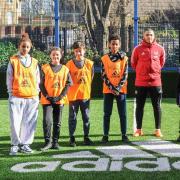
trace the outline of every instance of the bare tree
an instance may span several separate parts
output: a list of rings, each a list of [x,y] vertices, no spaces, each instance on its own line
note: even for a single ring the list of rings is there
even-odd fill
[[[83,16],[84,22],[87,28],[88,33],[91,40],[91,46],[97,49],[99,53],[103,53],[104,51],[107,47],[107,39],[109,32],[108,28],[109,24],[109,15],[113,0],[106,0],[102,1],[96,0],[84,0],[85,8],[85,10]]]
[[[96,48],[97,49],[99,53],[104,53],[104,50],[107,49],[107,41],[108,41],[110,21],[114,20],[115,18],[118,23],[117,23],[121,29],[120,36],[121,34],[122,42],[122,49],[126,51],[127,44],[126,35],[127,30],[126,29],[126,18],[130,11],[127,7],[134,0],[106,0],[102,1],[96,0],[84,0],[85,8],[85,10],[83,16],[84,22],[88,31],[89,36],[91,40],[91,46]]]

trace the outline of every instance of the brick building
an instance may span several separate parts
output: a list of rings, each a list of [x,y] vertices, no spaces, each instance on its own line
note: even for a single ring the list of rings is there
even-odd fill
[[[18,25],[18,20],[21,15],[21,0],[0,0],[0,5],[1,3],[0,10],[0,38],[4,37],[9,35],[13,37],[15,36],[18,30],[19,29],[15,27]]]

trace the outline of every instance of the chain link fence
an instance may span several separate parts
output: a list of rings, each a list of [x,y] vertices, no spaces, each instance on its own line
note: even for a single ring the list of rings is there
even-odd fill
[[[16,42],[23,32],[27,32],[30,36],[35,47],[43,51],[50,49],[54,44],[54,23],[53,4],[53,0],[42,0],[44,1],[36,0],[12,1],[0,0],[1,5],[0,8],[0,41],[6,42],[11,41]],[[166,67],[176,67],[180,65],[180,52],[179,48],[180,40],[180,0],[155,0],[157,1],[149,0],[139,0],[139,42],[141,42],[144,29],[148,28],[152,28],[155,32],[157,40],[165,49],[167,56]],[[87,46],[90,46],[90,42],[94,40],[90,37],[82,17],[82,10],[81,5],[71,3],[74,1],[68,1],[62,0],[60,3],[60,46],[64,49],[65,55],[69,52],[74,41],[79,40],[84,41]],[[126,6],[127,12],[125,27],[123,27],[121,22],[114,26],[112,22],[109,27],[109,34],[116,33],[120,34],[124,39],[123,48],[127,53],[130,56],[133,49],[133,1],[127,0],[124,6]],[[111,11],[111,20],[115,19],[116,21],[118,15],[122,15],[116,13],[119,12],[118,8],[122,8],[121,4],[117,6],[116,11],[113,9],[114,15]],[[100,30],[96,30],[96,41],[102,41],[101,36],[104,32]],[[122,1],[115,1],[120,3]],[[107,46],[108,48],[108,42],[106,42]]]

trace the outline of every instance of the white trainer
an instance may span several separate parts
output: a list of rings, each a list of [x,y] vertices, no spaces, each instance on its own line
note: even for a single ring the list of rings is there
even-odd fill
[[[22,145],[20,148],[21,152],[26,153],[33,153],[33,151],[30,147],[29,145]]]
[[[10,150],[10,151],[9,155],[13,155],[11,156],[16,155],[17,155],[19,148],[17,145],[13,145]]]

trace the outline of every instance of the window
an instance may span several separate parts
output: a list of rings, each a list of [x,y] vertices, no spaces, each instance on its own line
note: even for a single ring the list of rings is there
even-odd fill
[[[13,19],[12,12],[7,12],[6,15],[6,24],[9,25],[13,24]]]
[[[12,3],[14,1],[12,0],[7,0],[7,3]]]

